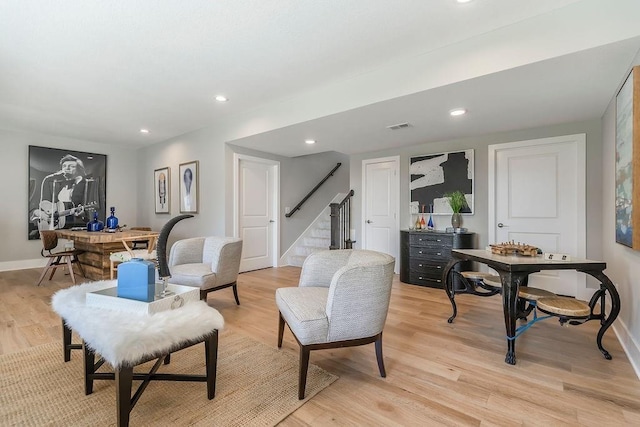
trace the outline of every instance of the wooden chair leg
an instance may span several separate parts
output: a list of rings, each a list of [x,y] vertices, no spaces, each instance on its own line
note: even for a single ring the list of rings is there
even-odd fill
[[[51,267],[53,262],[54,262],[54,258],[50,258],[46,266],[44,267],[42,272],[38,280],[37,285],[38,286],[40,286],[41,283],[48,271]]]
[[[299,400],[303,400],[305,395],[306,381],[309,362],[310,351],[308,347],[301,345],[300,348],[300,360],[299,383]]]
[[[76,284],[75,277],[73,269],[72,259],[71,256],[65,256],[66,260],[66,263],[68,267],[70,276],[71,276],[72,282],[74,285]]]
[[[53,280],[52,279],[56,270],[61,264],[61,262],[62,256],[57,256],[52,264],[51,275],[50,273],[49,280]]]
[[[115,266],[113,261],[110,261],[110,279],[113,280],[114,278],[114,276]]]
[[[74,254],[72,263],[78,264],[77,265],[82,275],[82,276],[86,278],[86,276],[83,268],[81,264],[77,255],[75,255]]]
[[[278,348],[281,348],[282,346],[283,337],[285,322],[280,312],[279,313],[279,317],[278,336]]]
[[[237,305],[240,305],[237,288],[237,283],[234,283],[233,286],[232,286],[235,299]]]
[[[384,365],[383,355],[382,348],[382,334],[380,334],[378,338],[375,342],[376,356],[379,370],[381,377],[385,378],[386,377],[386,373]]]

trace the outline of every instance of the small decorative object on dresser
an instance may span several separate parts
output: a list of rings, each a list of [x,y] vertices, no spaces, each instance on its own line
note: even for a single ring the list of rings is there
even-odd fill
[[[401,230],[400,241],[400,281],[411,284],[439,288],[443,288],[443,281],[442,274],[451,257],[451,249],[470,249],[474,248],[475,233],[450,233],[439,231],[426,232]],[[460,271],[473,269],[471,263],[460,263],[455,267]],[[459,281],[459,277],[454,277],[454,281]]]
[[[449,204],[453,212],[451,219],[451,224],[454,229],[460,228],[462,222],[462,218],[460,213],[463,208],[467,207],[467,202],[465,196],[461,191],[458,190],[451,193],[444,194],[447,199]]]

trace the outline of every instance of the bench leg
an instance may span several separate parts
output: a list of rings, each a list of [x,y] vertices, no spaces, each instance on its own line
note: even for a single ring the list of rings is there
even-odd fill
[[[85,395],[91,394],[93,389],[93,376],[95,372],[95,354],[92,350],[87,347],[86,343],[83,342],[82,346],[83,346],[84,361],[85,385]]]
[[[63,337],[63,347],[64,361],[69,363],[71,356],[71,346],[72,332],[70,328],[66,324],[62,319]]]
[[[207,395],[209,400],[213,399],[215,396],[216,379],[217,365],[218,341],[218,332],[216,329],[210,336],[205,339],[205,349],[206,371]]]
[[[118,427],[125,427],[129,425],[129,419],[132,406],[131,401],[131,397],[133,374],[133,367],[119,367],[115,370],[116,392],[117,418],[117,423]]]

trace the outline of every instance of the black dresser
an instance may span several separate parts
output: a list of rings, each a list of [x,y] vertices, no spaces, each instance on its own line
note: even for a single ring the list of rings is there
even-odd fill
[[[444,288],[442,273],[451,258],[451,249],[474,249],[475,233],[449,233],[437,231],[415,231],[401,230],[400,239],[400,280],[405,283],[438,288]],[[472,262],[461,262],[454,267],[459,271],[472,270]]]

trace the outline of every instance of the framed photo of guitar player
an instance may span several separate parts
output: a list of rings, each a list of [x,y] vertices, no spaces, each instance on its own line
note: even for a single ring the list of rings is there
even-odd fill
[[[94,213],[98,212],[98,218],[104,221],[106,217],[106,155],[69,150],[34,146],[29,146],[28,237],[29,241],[39,239],[40,230],[49,230],[75,228],[86,229],[86,225],[93,217]]]

